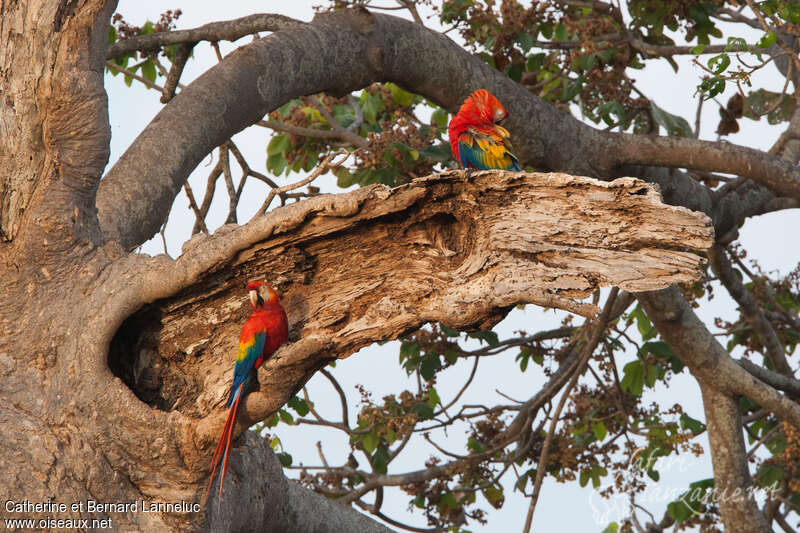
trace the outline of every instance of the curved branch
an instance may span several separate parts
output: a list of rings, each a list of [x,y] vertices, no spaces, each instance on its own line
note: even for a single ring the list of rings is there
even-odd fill
[[[800,172],[795,165],[785,160],[754,149],[728,143],[714,142],[683,138],[613,133],[607,133],[606,141],[611,151],[611,166],[627,164],[638,164],[676,168],[682,168],[734,174],[751,179],[764,185],[778,195],[800,200]]]
[[[602,133],[557,110],[443,36],[411,22],[358,9],[318,15],[312,24],[300,25],[245,45],[199,78],[166,105],[101,182],[97,197],[98,212],[105,235],[130,250],[158,231],[158,222],[164,219],[185,178],[210,150],[295,96],[325,92],[341,96],[376,81],[392,81],[453,111],[473,89],[485,88],[495,93],[511,112],[508,121],[509,130],[514,132],[517,152],[525,162],[539,168],[608,177],[616,175],[620,166],[632,164],[661,165],[736,173],[763,183],[782,195],[800,198],[800,170],[773,156],[737,146],[686,139]],[[687,176],[674,175],[653,178],[667,189],[681,187],[687,190],[679,199],[710,214],[710,203],[698,204],[699,199],[708,197],[708,190]],[[283,72],[278,82],[274,72]]]
[[[762,407],[774,413],[780,418],[800,428],[800,405],[777,391],[738,365],[697,316],[677,288],[672,287],[661,291],[640,293],[637,297],[662,336],[691,371],[692,375],[703,385],[707,385],[729,394],[746,396]]]
[[[192,44],[202,41],[235,41],[245,36],[259,32],[266,31],[275,32],[296,27],[307,23],[279,14],[255,14],[236,19],[211,23],[193,29],[164,32],[160,32],[137,36],[122,40],[110,45],[106,51],[106,59],[112,59],[136,51],[145,51],[157,49],[167,45],[182,44]]]

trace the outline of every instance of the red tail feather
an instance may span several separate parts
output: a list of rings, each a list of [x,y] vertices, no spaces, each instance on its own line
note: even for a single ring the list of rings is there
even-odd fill
[[[222,478],[220,482],[219,495],[219,500],[221,500],[225,472],[227,467],[228,457],[228,452],[230,448],[230,442],[232,433],[235,426],[235,421],[238,404],[241,393],[241,387],[237,394],[236,401],[230,410],[216,449],[212,459],[212,472],[210,476],[209,481],[204,500],[208,498],[217,468],[221,459],[223,460]]]
[[[223,458],[220,484],[219,491],[219,500],[221,501],[223,486],[229,458],[230,444],[234,426],[233,422],[228,430],[227,441]],[[231,415],[229,415],[232,421],[235,419],[238,408],[239,401],[241,397],[242,387],[244,385],[241,385],[235,401],[231,409]]]

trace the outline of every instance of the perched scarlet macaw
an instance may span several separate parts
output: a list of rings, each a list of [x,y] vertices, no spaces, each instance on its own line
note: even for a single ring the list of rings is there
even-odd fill
[[[448,132],[452,153],[463,167],[483,170],[496,169],[521,171],[518,159],[511,151],[509,131],[497,124],[507,117],[508,113],[498,99],[486,90],[480,89],[467,98],[456,115],[450,120]]]
[[[262,281],[255,281],[247,285],[252,313],[245,323],[241,332],[234,372],[234,379],[226,406],[230,408],[228,416],[221,436],[212,460],[213,467],[207,492],[210,488],[218,465],[221,459],[222,465],[219,495],[221,500],[224,479],[228,462],[232,435],[234,430],[238,405],[242,396],[246,394],[250,385],[257,377],[257,370],[267,358],[286,342],[288,333],[288,323],[286,314],[279,301],[277,293],[270,285]]]

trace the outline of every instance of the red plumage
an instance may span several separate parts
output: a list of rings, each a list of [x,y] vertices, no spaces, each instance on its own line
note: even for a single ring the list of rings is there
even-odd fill
[[[212,470],[206,495],[211,488],[218,463],[222,461],[222,466],[218,501],[221,501],[222,491],[230,453],[230,447],[235,425],[239,402],[251,383],[257,378],[257,370],[269,356],[288,340],[288,322],[286,314],[279,301],[277,294],[271,286],[261,280],[248,284],[248,288],[252,313],[245,323],[241,332],[234,373],[234,378],[227,404],[229,413],[212,460]]]
[[[457,114],[452,117],[448,127],[449,141],[453,155],[464,168],[520,170],[519,162],[510,149],[509,132],[497,124],[508,116],[508,112],[496,97],[484,89],[476,91],[465,100]]]

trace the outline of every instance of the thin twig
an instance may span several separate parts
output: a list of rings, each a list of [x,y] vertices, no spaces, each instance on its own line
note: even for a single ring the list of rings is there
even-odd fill
[[[611,315],[611,311],[619,289],[614,287],[611,291],[601,314],[597,321],[592,337],[584,347],[581,356],[570,381],[564,389],[558,405],[552,415],[550,424],[537,465],[536,476],[528,512],[523,530],[524,533],[530,533],[533,515],[540,491],[546,468],[550,448],[560,416],[562,410],[573,388],[581,375],[581,369],[587,364],[595,349],[601,340]]]
[[[205,223],[204,218],[201,213],[197,205],[192,191],[187,179],[183,185],[184,191],[187,196],[189,203],[190,207],[194,213],[196,218],[196,224],[199,226],[200,230],[207,234],[209,233]]]
[[[191,54],[194,44],[181,44],[178,48],[173,57],[172,65],[166,77],[166,81],[163,90],[162,96],[160,100],[163,104],[169,102],[174,96],[186,63]]]
[[[350,152],[338,151],[325,157],[321,163],[305,178],[297,182],[281,187],[272,189],[267,196],[260,211],[265,213],[275,196],[304,186],[310,183],[322,174],[333,168],[337,167],[342,164],[351,154]],[[332,160],[338,155],[345,155],[340,161],[333,163]]]
[[[132,78],[142,83],[147,87],[158,91],[163,93],[163,88],[147,79],[109,60],[110,61],[106,61],[106,66],[116,71]]]

